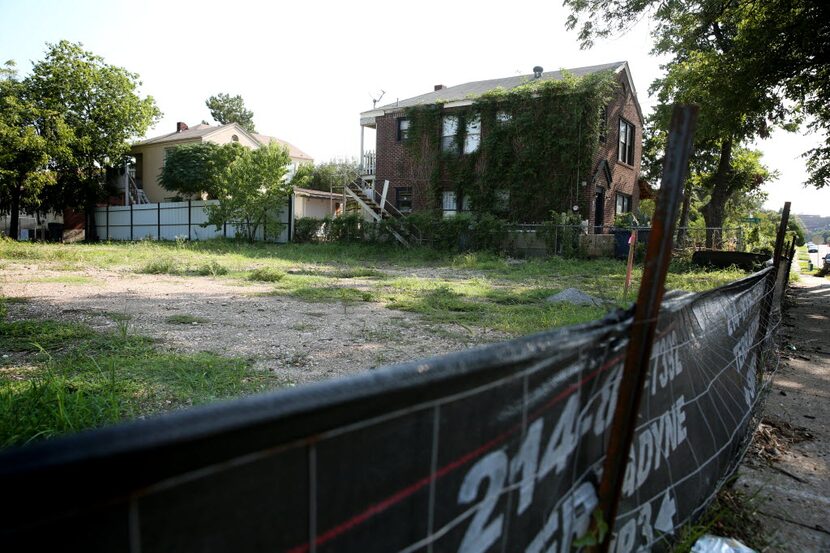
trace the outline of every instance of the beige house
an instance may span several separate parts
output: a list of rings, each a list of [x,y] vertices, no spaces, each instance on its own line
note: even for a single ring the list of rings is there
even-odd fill
[[[143,189],[147,201],[155,203],[172,199],[176,194],[163,188],[158,182],[167,151],[179,145],[206,142],[221,144],[237,142],[249,148],[257,148],[265,144],[275,142],[287,147],[291,161],[288,177],[289,179],[300,165],[313,163],[313,158],[295,146],[277,138],[248,132],[236,123],[214,126],[204,123],[191,127],[179,121],[174,132],[142,141],[133,145],[131,153],[135,158],[135,183],[138,189]]]

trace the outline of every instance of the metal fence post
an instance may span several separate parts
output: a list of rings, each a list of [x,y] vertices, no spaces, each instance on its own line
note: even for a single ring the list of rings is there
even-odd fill
[[[616,406],[609,432],[609,441],[598,494],[598,506],[609,528],[599,546],[590,550],[606,553],[610,546],[625,472],[637,422],[637,416],[650,360],[660,307],[665,290],[665,280],[672,253],[672,242],[692,147],[692,140],[699,110],[696,105],[675,105],[670,126],[661,186],[648,243],[645,265],[634,313]],[[597,518],[592,518],[591,531],[599,537]]]
[[[192,206],[191,208],[192,200],[188,198],[188,224],[187,222],[188,228],[188,241],[192,240],[191,239],[191,230],[192,210]]]

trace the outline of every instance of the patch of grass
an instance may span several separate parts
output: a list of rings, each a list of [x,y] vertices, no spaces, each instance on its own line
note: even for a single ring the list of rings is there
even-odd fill
[[[201,324],[209,322],[209,320],[204,318],[199,317],[186,314],[176,314],[178,315],[173,315],[166,318],[165,322],[169,324],[179,324],[184,325]]]
[[[132,315],[128,314],[130,313],[122,312],[108,311],[101,313],[112,320],[116,322],[124,322],[132,320]]]
[[[185,268],[178,262],[170,258],[162,258],[150,261],[141,267],[138,271],[139,273],[150,274],[158,274],[181,275],[185,273]]]
[[[247,279],[252,281],[265,282],[278,282],[284,279],[286,276],[285,272],[268,267],[263,267],[252,270],[248,275]]]
[[[317,329],[316,325],[310,323],[306,323],[302,322],[303,323],[297,323],[288,327],[291,329],[300,332],[307,332],[312,331]]]
[[[283,385],[281,381],[269,373],[253,369],[248,360],[221,356],[209,353],[183,354],[158,350],[151,339],[119,333],[100,333],[80,324],[49,321],[19,321],[1,324],[0,333],[0,349],[6,349],[10,343],[25,344],[10,351],[26,352],[15,362],[22,370],[9,369],[0,373],[0,447],[23,444],[35,440],[186,406],[253,393]],[[40,344],[39,348],[27,344]]]
[[[310,286],[295,288],[291,293],[294,297],[311,302],[326,302],[337,301],[345,303],[364,302],[369,302],[373,301],[373,296],[371,292],[348,287],[328,286]]]
[[[731,537],[738,539],[751,548],[757,551],[767,551],[771,545],[771,538],[758,515],[757,505],[758,501],[754,495],[750,497],[730,487],[724,487],[710,506],[697,522],[685,525],[677,533],[677,541],[672,549],[673,553],[688,553],[699,538],[706,534]]]

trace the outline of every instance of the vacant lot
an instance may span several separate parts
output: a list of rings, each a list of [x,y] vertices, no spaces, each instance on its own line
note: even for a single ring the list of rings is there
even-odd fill
[[[234,242],[71,245],[24,244],[5,241],[0,242],[0,266],[4,316],[0,336],[0,444],[21,443],[30,439],[188,405],[367,370],[380,365],[444,353],[546,329],[591,320],[623,304],[624,263],[610,260],[573,260],[519,261],[478,254],[452,256],[427,249],[408,250],[364,245],[243,245]],[[739,271],[706,272],[675,265],[668,287],[702,291],[743,276]],[[547,303],[546,297],[572,286],[607,301],[602,308]],[[14,415],[23,411],[32,412],[31,420]]]

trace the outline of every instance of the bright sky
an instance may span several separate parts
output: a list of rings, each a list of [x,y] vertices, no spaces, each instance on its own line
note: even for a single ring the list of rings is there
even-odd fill
[[[123,0],[0,0],[0,61],[15,59],[22,74],[43,57],[45,43],[68,39],[141,76],[144,94],[152,95],[165,116],[147,136],[172,132],[177,121],[194,124],[211,119],[204,100],[220,92],[242,95],[259,132],[288,140],[320,161],[359,155],[359,113],[372,108],[372,98],[386,91],[380,105],[433,90],[435,84],[449,85],[530,72],[535,64],[551,70],[627,60],[631,67],[640,101],[647,114],[653,104],[647,93],[649,84],[660,74],[659,61],[648,54],[651,43],[647,21],[623,37],[598,43],[592,50],[580,51],[574,33],[564,29],[567,12],[558,1],[513,0],[509,2],[419,0],[416,4],[369,0],[338,1],[306,0],[301,2],[182,0],[127,2]],[[764,152],[764,162],[782,175],[769,189],[768,207],[778,209],[786,199],[792,201],[794,212],[830,215],[830,190],[804,189],[805,171],[799,154],[816,143],[815,137],[778,133],[758,145]]]

